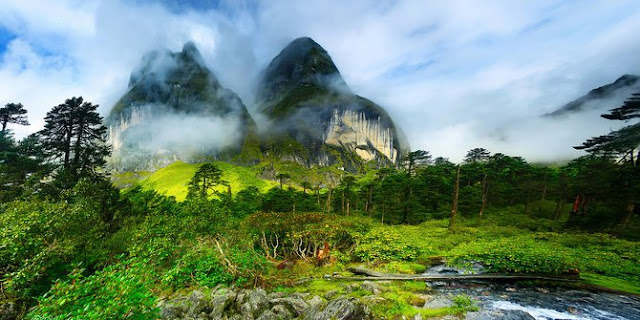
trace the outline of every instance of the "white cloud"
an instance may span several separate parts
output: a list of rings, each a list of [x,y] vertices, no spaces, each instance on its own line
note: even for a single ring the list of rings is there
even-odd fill
[[[624,73],[640,73],[640,41],[636,40],[640,29],[640,3],[632,0],[567,2],[561,1],[466,1],[428,2],[417,0],[395,1],[222,1],[222,10],[186,10],[176,13],[157,3],[124,0],[96,1],[60,0],[54,5],[46,1],[0,0],[0,26],[17,36],[0,58],[0,103],[21,102],[28,108],[32,127],[15,128],[18,136],[39,130],[45,113],[53,106],[72,96],[82,95],[87,100],[101,104],[104,113],[126,89],[129,74],[145,51],[160,47],[179,50],[185,41],[194,41],[224,86],[236,91],[250,108],[253,101],[253,90],[258,73],[289,41],[299,36],[311,36],[329,52],[349,85],[355,92],[383,105],[407,135],[413,149],[428,149],[435,155],[460,160],[469,148],[478,147],[537,160],[575,157],[572,146],[591,136],[601,134],[612,124],[598,118],[596,113],[571,118],[560,124],[539,120],[537,116],[556,108],[598,86],[611,82]]]

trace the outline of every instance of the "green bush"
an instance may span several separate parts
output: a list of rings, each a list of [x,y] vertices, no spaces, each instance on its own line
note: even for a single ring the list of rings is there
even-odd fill
[[[262,249],[267,256],[281,257],[287,259],[313,257],[315,251],[323,247],[325,242],[329,245],[331,251],[338,250],[344,253],[348,252],[354,247],[357,236],[367,231],[371,227],[368,219],[354,216],[348,217],[318,213],[256,213],[247,219],[245,225],[254,237],[256,247]]]
[[[528,236],[519,236],[515,237],[492,239],[485,239],[460,245],[447,254],[449,263],[462,266],[473,261],[482,263],[489,271],[496,272],[539,273],[573,273],[579,268],[579,264],[571,251],[557,244]]]
[[[29,201],[18,201],[7,204],[4,213],[0,214],[0,277],[7,292],[14,297],[21,299],[30,299],[48,291],[54,280],[66,274],[71,269],[70,264],[76,262],[92,263],[94,258],[92,254],[96,246],[102,245],[91,240],[104,232],[106,228],[97,214],[82,207],[62,202],[54,203],[33,199]]]
[[[68,280],[58,280],[46,294],[38,298],[38,305],[28,313],[27,318],[36,320],[71,319],[158,319],[159,313],[155,305],[157,297],[151,292],[153,273],[150,273],[147,267],[148,260],[132,259],[105,268],[89,276],[82,276],[84,270],[76,268],[69,275]]]
[[[173,289],[177,289],[188,286],[205,286],[212,287],[221,283],[228,283],[233,280],[233,276],[229,274],[220,260],[219,255],[214,248],[208,247],[199,247],[183,255],[174,262],[174,266],[168,270],[162,275],[161,280],[164,284],[171,286]]]
[[[412,261],[424,256],[434,253],[433,251],[421,244],[423,244],[407,234],[398,232],[399,228],[387,227],[378,227],[365,234],[357,237],[358,245],[354,251],[354,255],[362,261],[366,261],[379,260],[383,261],[402,260]]]

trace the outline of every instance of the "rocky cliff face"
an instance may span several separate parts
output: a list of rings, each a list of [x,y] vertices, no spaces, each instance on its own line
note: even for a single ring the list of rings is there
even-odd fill
[[[283,158],[289,158],[308,165],[323,165],[341,163],[346,167],[356,168],[364,162],[373,161],[380,163],[397,163],[401,155],[408,150],[407,144],[400,135],[389,115],[378,105],[351,92],[327,52],[311,38],[300,38],[293,41],[276,56],[265,71],[258,90],[258,110],[270,120],[270,125],[266,130],[263,147],[267,153],[271,152]]]
[[[568,115],[585,111],[598,110],[605,111],[618,106],[633,93],[640,91],[640,77],[626,74],[620,77],[614,82],[597,88],[590,91],[585,95],[577,99],[572,101],[552,112],[543,116],[554,118],[568,116]]]
[[[241,155],[252,157],[257,153],[259,144],[257,136],[255,123],[247,111],[246,107],[235,93],[222,87],[215,76],[206,66],[195,45],[187,43],[181,52],[154,51],[144,56],[140,64],[131,74],[128,91],[113,108],[106,122],[109,129],[109,141],[113,147],[113,155],[109,162],[110,166],[117,170],[147,170],[157,168],[177,160],[190,161],[202,161],[213,158],[228,159]]]

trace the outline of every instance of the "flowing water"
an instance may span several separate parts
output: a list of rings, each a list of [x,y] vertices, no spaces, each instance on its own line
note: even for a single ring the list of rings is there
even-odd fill
[[[528,281],[528,285],[504,282],[500,283],[493,282],[453,283],[436,282],[428,284],[441,294],[450,297],[461,294],[465,294],[476,300],[481,310],[474,312],[468,312],[466,319],[471,320],[544,320],[640,320],[640,297],[598,292],[600,293],[553,286],[544,286]],[[426,274],[450,274],[459,273],[460,270],[440,266],[429,270]],[[475,269],[477,274],[483,271]]]
[[[562,288],[547,288],[536,286],[520,286],[512,284],[501,284],[476,283],[472,284],[449,286],[441,286],[437,288],[438,293],[450,297],[464,293],[477,301],[480,310],[476,312],[469,312],[466,319],[473,320],[553,320],[557,319],[568,320],[640,320],[640,297],[622,295],[606,293],[598,293]]]

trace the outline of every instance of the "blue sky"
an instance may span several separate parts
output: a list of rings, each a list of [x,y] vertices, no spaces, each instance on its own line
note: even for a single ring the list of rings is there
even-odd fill
[[[40,129],[45,112],[68,97],[81,95],[90,101],[100,104],[104,114],[126,90],[129,74],[146,51],[163,47],[178,51],[186,41],[194,41],[223,85],[237,92],[250,109],[253,105],[253,91],[258,74],[288,42],[299,36],[311,36],[327,50],[353,91],[384,106],[407,135],[413,148],[429,150],[432,154],[458,160],[472,147],[485,147],[491,151],[524,156],[533,161],[571,158],[580,154],[570,148],[591,136],[607,132],[616,125],[598,117],[600,110],[558,121],[541,120],[539,116],[627,73],[640,74],[640,2],[635,0],[601,1],[498,1],[355,0],[351,1],[165,0],[83,0],[0,0],[0,96],[0,104],[21,101],[29,111],[31,127],[13,127],[18,137]]]

